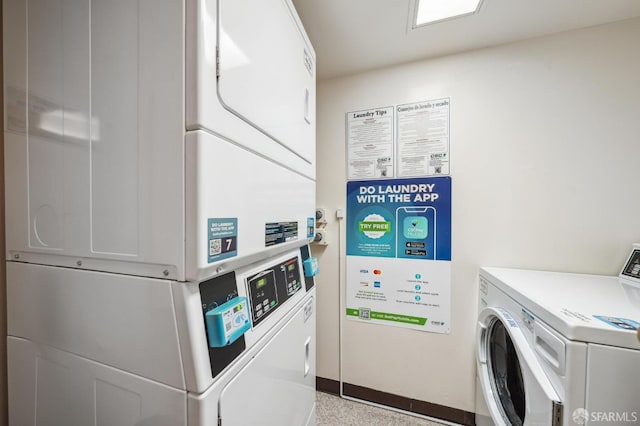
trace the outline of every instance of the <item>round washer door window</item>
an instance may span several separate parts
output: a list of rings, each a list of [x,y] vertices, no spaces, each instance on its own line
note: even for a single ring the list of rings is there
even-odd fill
[[[505,418],[511,425],[520,426],[524,424],[525,410],[525,391],[523,378],[518,357],[512,341],[503,323],[496,318],[489,327],[487,343],[487,355],[490,373],[490,380],[500,408]]]

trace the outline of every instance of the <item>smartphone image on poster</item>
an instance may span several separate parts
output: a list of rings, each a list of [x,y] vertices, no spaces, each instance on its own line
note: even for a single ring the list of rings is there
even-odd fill
[[[435,208],[426,206],[409,206],[396,208],[396,248],[397,252],[396,257],[401,258],[426,259],[431,259],[435,260],[436,240],[436,213]]]

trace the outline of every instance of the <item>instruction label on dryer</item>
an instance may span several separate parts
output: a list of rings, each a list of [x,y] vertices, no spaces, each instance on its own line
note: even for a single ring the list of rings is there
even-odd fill
[[[298,222],[294,221],[290,222],[265,223],[265,247],[268,247],[287,242],[296,240],[298,237]]]

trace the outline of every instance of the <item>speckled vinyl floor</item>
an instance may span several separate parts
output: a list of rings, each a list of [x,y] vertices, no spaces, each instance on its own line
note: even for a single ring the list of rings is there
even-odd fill
[[[316,412],[317,426],[441,426],[441,424],[430,421],[424,419],[369,405],[340,398],[336,396],[321,392],[316,392]]]

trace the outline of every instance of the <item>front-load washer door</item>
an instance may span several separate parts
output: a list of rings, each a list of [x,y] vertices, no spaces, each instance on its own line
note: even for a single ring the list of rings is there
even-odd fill
[[[497,426],[507,425],[521,426],[544,425],[556,426],[562,424],[562,405],[559,397],[543,370],[519,324],[506,310],[491,307],[483,310],[479,315],[478,326],[477,366],[480,384],[489,412]]]
[[[315,112],[315,54],[289,0],[219,0],[218,23],[218,97],[225,108],[261,131],[274,141],[310,164],[314,161],[315,144],[309,142],[315,138],[314,120]]]

